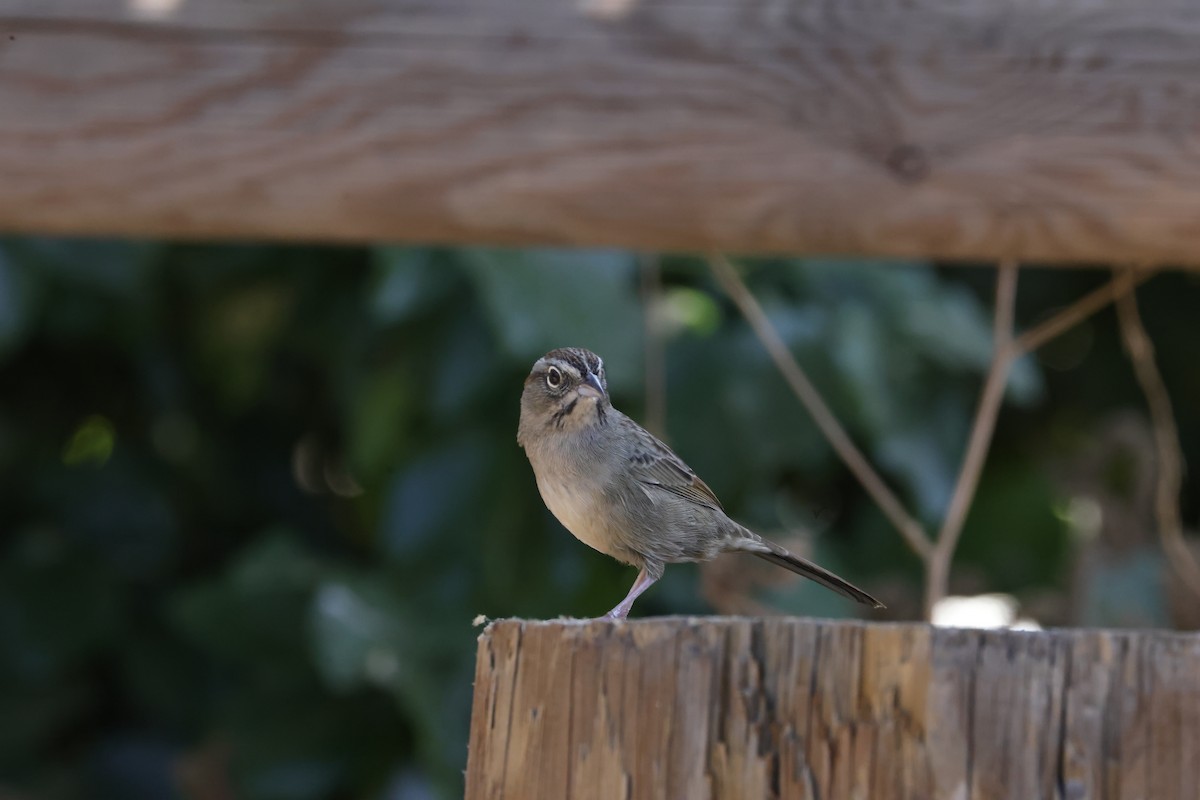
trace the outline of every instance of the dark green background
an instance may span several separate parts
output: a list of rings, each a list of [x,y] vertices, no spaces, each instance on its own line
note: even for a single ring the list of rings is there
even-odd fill
[[[577,543],[546,513],[515,435],[520,385],[532,361],[555,345],[585,345],[604,355],[616,405],[642,417],[644,336],[637,257],[619,252],[172,245],[14,239],[0,242],[0,793],[8,797],[180,797],[179,786],[228,787],[245,798],[443,798],[461,794],[477,616],[600,615],[623,595],[634,573]],[[1120,348],[1112,311],[1105,311],[1014,371],[994,448],[956,563],[956,590],[1013,592],[1045,623],[1171,624],[1164,611],[1161,558],[1134,487],[1145,469],[1132,457],[1097,465],[1091,450],[1117,412],[1145,407]],[[990,350],[991,270],[824,260],[751,261],[743,273],[790,346],[855,437],[925,522],[936,523],[946,505]],[[663,293],[656,307],[666,332],[669,439],[738,517],[767,533],[807,531],[812,555],[890,602],[892,618],[912,617],[920,606],[919,566],[837,461],[699,259],[663,258]],[[1141,290],[1142,307],[1178,412],[1186,456],[1200,449],[1200,373],[1195,368],[1200,287],[1193,276],[1168,273]],[[1147,526],[1104,576],[1110,606],[1145,609],[1143,617],[1108,616],[1079,585],[1078,497],[1125,505]],[[1026,271],[1022,274],[1017,317],[1026,326],[1108,278],[1104,271]],[[696,567],[682,566],[640,600],[634,615],[707,612]],[[858,611],[817,587],[789,583],[755,598],[792,613],[846,616]],[[1186,522],[1195,524],[1197,480],[1190,476],[1183,499]]]

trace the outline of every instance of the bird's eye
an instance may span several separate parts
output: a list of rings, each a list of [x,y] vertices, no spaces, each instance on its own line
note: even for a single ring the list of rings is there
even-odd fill
[[[548,387],[552,389],[558,388],[562,385],[563,379],[561,371],[555,367],[550,367],[546,374],[546,382]]]

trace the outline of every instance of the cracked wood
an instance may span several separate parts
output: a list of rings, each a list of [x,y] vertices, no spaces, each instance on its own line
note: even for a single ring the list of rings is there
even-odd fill
[[[1194,800],[1200,771],[1200,636],[1158,632],[1056,631],[1030,633],[936,629],[917,624],[869,624],[784,618],[666,618],[615,624],[606,621],[496,622],[480,635],[466,789],[466,800],[771,798],[777,800],[817,800],[821,798],[1047,800],[1139,798]]]
[[[1200,57],[1200,8],[1172,0],[1144,0],[1135,8],[1109,0],[761,0],[697,5],[683,0],[517,0],[291,0],[281,3],[210,0],[147,5],[123,0],[0,0],[0,231],[71,234],[626,246],[651,249],[864,253],[890,256],[1200,264]]]

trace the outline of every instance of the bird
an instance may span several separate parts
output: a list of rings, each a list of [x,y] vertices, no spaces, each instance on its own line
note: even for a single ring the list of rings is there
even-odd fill
[[[730,518],[711,489],[665,444],[611,404],[603,360],[588,349],[569,347],[553,349],[535,362],[523,384],[517,440],[529,459],[542,500],[559,522],[582,543],[640,570],[627,595],[605,617],[625,620],[637,598],[662,576],[667,564],[710,560],[724,552],[747,552],[799,574],[860,603],[879,609],[884,605],[868,593],[822,567],[766,539]]]

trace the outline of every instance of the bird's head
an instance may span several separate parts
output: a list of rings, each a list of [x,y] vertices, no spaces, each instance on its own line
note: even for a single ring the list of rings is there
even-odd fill
[[[557,348],[536,361],[525,381],[521,404],[521,428],[523,432],[539,428],[557,430],[573,430],[588,425],[604,423],[606,411],[610,407],[603,361],[598,355],[582,348]]]

